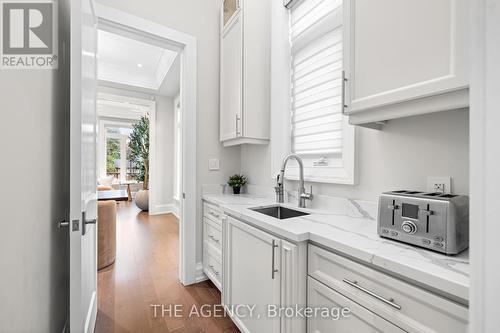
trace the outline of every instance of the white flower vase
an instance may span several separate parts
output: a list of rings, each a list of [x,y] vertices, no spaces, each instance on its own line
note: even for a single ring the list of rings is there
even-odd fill
[[[140,190],[136,193],[135,198],[135,202],[137,207],[143,211],[148,211],[149,209],[149,190]]]

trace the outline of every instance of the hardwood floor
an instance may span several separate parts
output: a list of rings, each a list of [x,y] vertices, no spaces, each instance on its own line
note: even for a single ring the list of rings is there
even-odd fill
[[[200,306],[206,304],[213,305],[220,304],[220,292],[209,280],[186,287],[178,281],[178,221],[173,214],[152,216],[138,210],[133,203],[123,202],[118,205],[117,220],[117,246],[116,263],[98,272],[98,313],[95,333],[130,332],[239,332],[229,317],[216,318],[212,316],[207,317],[189,316],[193,309],[201,313]],[[175,304],[182,306],[182,317],[178,318],[173,316]],[[162,316],[162,304],[164,311],[171,309],[172,317],[166,313]],[[206,310],[213,308],[207,306]]]

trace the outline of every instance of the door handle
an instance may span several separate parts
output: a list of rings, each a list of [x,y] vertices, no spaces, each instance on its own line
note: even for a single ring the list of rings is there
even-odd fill
[[[97,222],[97,219],[93,219],[87,220],[86,217],[86,211],[82,212],[82,235],[85,235],[87,230],[87,225],[94,224],[98,223]]]

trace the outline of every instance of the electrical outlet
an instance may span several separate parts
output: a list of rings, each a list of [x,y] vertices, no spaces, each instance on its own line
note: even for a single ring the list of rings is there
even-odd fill
[[[440,192],[444,193],[445,189],[445,184],[441,183],[437,183],[433,184],[433,192]]]
[[[426,190],[429,192],[442,192],[447,194],[451,194],[452,191],[451,186],[451,177],[447,176],[437,177],[439,176],[428,176],[427,179],[427,185]]]

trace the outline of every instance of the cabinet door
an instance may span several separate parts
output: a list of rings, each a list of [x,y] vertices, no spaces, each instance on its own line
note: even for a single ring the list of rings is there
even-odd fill
[[[377,332],[384,333],[401,333],[406,332],[363,307],[352,301],[348,298],[310,277],[308,279],[308,306],[314,309],[319,308],[326,308],[330,309],[337,308],[346,308],[350,309],[350,314],[344,318],[340,318],[332,321],[332,317],[323,318],[319,316],[307,318],[307,331],[313,333],[373,333]]]
[[[394,0],[344,0],[345,23],[344,25],[345,53],[344,57],[347,82],[347,113],[353,113],[397,103],[465,89],[468,85],[468,45],[467,0],[410,0],[406,1]],[[438,108],[447,109],[441,103]]]
[[[280,331],[280,319],[267,317],[268,305],[275,305],[280,306],[280,279],[281,275],[280,268],[280,240],[264,232],[232,218],[228,216],[227,223],[226,240],[224,256],[224,295],[225,305],[232,309],[237,305],[256,305],[252,317],[248,316],[250,311],[239,307],[239,317],[236,313],[231,317],[242,332],[262,332],[271,333]]]
[[[240,123],[242,111],[242,79],[243,71],[242,67],[243,59],[243,29],[241,12],[221,31],[220,60],[220,139],[222,141],[237,138],[241,133],[241,125]]]

